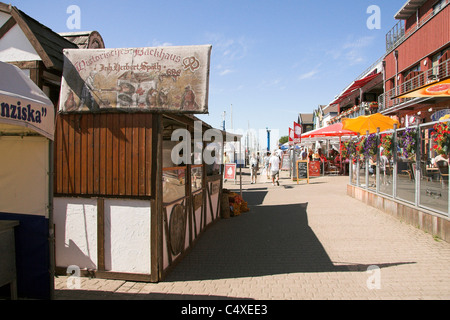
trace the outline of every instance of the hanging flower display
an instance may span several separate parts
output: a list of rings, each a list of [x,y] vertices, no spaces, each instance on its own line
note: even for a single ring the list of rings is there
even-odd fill
[[[344,142],[343,145],[342,151],[343,157],[348,158],[353,158],[357,156],[356,143],[355,141],[351,140],[350,141]]]
[[[363,154],[365,158],[368,158],[372,156],[376,155],[377,151],[377,135],[375,134],[371,134],[366,137],[365,138],[364,144],[363,147]]]
[[[434,128],[435,132],[432,133],[435,143],[434,148],[438,154],[448,154],[450,151],[450,129],[448,125],[448,123],[438,123],[433,126],[435,127]]]
[[[414,128],[407,128],[400,134],[398,139],[399,143],[399,145],[402,149],[403,151],[403,155],[405,158],[409,158],[415,155],[416,148],[417,142],[417,130]]]
[[[392,156],[393,152],[394,152],[393,135],[394,134],[382,134],[380,140],[381,138],[381,142],[380,147],[382,147],[383,148],[382,155],[384,155],[388,157]]]

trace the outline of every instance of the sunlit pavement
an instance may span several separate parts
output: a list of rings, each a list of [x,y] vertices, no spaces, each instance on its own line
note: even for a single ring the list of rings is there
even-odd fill
[[[67,290],[67,277],[56,277],[55,282],[55,299],[130,299],[134,300],[191,299],[255,299],[269,300],[376,299],[450,299],[450,244],[435,238],[382,212],[348,196],[345,192],[349,176],[325,176],[297,182],[288,178],[286,172],[282,173],[279,186],[275,186],[264,177],[258,177],[257,184],[251,184],[248,172],[244,168],[242,190],[244,199],[251,210],[238,216],[220,220],[207,229],[193,249],[172,271],[164,282],[154,284],[123,281],[82,278],[80,290]],[[239,181],[226,181],[223,187],[239,192]]]

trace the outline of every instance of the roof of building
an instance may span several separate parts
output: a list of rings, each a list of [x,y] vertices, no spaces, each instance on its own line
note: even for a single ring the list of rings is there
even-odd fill
[[[29,16],[14,6],[0,2],[0,11],[11,15],[10,22],[5,23],[11,28],[17,23],[42,60],[45,66],[50,69],[51,68],[62,71],[63,67],[63,56],[62,51],[66,48],[78,48],[78,46],[70,41],[61,36]]]
[[[408,19],[412,15],[416,13],[417,9],[418,9],[428,0],[408,0],[403,6],[396,14],[393,18],[400,20],[404,20]]]
[[[105,48],[105,45],[103,39],[100,34],[96,31],[85,31],[83,32],[75,32],[59,33],[59,35],[70,41],[74,43],[81,49],[94,49]]]

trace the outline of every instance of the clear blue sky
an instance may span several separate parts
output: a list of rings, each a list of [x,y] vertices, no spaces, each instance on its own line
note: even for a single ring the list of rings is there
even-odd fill
[[[213,46],[211,63],[209,105],[209,115],[198,116],[216,128],[221,127],[223,111],[227,113],[226,128],[230,128],[231,104],[233,119],[233,129],[278,129],[281,135],[286,135],[299,113],[310,113],[321,104],[327,104],[361,73],[385,53],[385,35],[397,22],[393,16],[407,0],[316,0],[312,1],[294,0],[214,0],[86,1],[12,0],[12,4],[56,32],[69,32],[66,22],[70,15],[66,9],[72,4],[81,8],[81,31],[96,30],[100,32],[108,48],[141,47],[168,45],[194,45],[209,44]],[[378,5],[381,10],[381,29],[370,30],[365,24],[371,15],[366,12],[370,5]]]

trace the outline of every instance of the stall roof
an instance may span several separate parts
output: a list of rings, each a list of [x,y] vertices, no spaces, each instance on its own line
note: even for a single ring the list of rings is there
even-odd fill
[[[61,36],[29,16],[25,13],[14,6],[0,2],[0,11],[11,15],[11,17],[5,24],[8,28],[2,31],[0,38],[5,34],[17,23],[25,35],[41,58],[44,64],[48,69],[53,68],[59,71],[63,71],[63,57],[62,50],[66,48],[78,48],[78,46],[70,41]]]

